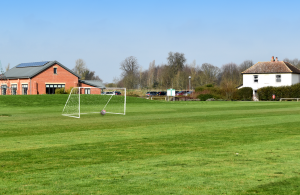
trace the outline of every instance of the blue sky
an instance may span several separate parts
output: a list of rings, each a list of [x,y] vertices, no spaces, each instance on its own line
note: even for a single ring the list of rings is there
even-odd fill
[[[188,63],[192,63],[195,59],[197,64],[208,63],[220,67],[224,64],[232,62],[239,64],[245,60],[262,61],[269,61],[272,55],[280,59],[287,58],[299,58],[300,34],[300,14],[299,9],[300,1],[260,1],[256,0],[248,1],[206,1],[186,0],[182,1],[170,0],[132,0],[66,1],[15,1],[0,1],[0,28],[0,59],[4,68],[9,62],[12,67],[20,63],[50,60],[56,60],[70,68],[74,68],[76,60],[80,58],[85,61],[89,69],[93,70],[105,82],[112,82],[114,78],[119,78],[121,73],[120,64],[126,57],[135,56],[143,70],[148,69],[149,63],[155,59],[157,65],[167,62],[167,56],[170,51],[184,53]]]

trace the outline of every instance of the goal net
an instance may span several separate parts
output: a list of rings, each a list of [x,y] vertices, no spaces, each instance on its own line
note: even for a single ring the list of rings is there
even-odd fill
[[[93,87],[75,87],[71,90],[63,110],[62,115],[71,117],[80,118],[81,115],[94,113],[99,114],[102,110],[106,110],[106,113],[114,114],[118,114],[125,115],[126,111],[126,88],[108,88],[104,89]]]

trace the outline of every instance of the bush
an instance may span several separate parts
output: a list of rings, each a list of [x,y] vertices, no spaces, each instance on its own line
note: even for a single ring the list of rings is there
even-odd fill
[[[193,94],[193,98],[195,98],[196,97],[202,100],[203,98],[204,97],[200,98],[199,97],[199,95],[202,95],[209,94],[213,96],[213,98],[217,99],[221,99],[223,98],[222,96],[222,92],[220,88],[219,87],[215,87],[211,84],[209,84],[209,85],[196,87],[195,89],[195,93]],[[205,100],[208,99],[207,97]]]
[[[127,92],[126,96],[137,97],[141,97],[133,91],[128,91],[130,92]]]
[[[66,95],[67,94],[70,94],[71,90],[72,91],[72,95],[73,94],[78,94],[78,88],[74,89],[73,92],[72,89],[74,88],[72,87],[68,88],[70,89],[65,90]]]
[[[196,87],[195,90],[195,92],[200,92],[204,90],[204,87],[198,86],[200,87]]]
[[[253,89],[250,87],[245,87],[243,88],[242,88],[237,91],[236,98],[239,100],[251,100],[253,95]]]
[[[215,97],[211,94],[201,94],[196,97],[202,101],[206,101],[208,99],[213,98]]]
[[[55,90],[55,94],[66,94],[65,88],[58,88]]]

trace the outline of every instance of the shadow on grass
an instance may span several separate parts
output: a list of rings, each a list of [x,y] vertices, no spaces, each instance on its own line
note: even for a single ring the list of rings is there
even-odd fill
[[[253,189],[247,191],[245,194],[262,194],[266,195],[285,194],[300,194],[300,178],[298,177],[292,177],[292,178],[281,181],[268,183],[269,184],[260,185]]]
[[[13,115],[9,114],[0,114],[0,117],[11,117]]]

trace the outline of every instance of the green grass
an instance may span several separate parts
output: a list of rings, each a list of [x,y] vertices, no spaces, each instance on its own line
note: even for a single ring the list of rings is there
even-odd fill
[[[107,114],[103,117],[99,114],[82,115],[80,119],[61,116],[62,110],[67,99],[68,95],[40,95],[36,96],[0,96],[0,193],[5,194],[271,194],[300,194],[300,122],[299,118],[300,108],[300,103],[294,102],[170,102],[146,100],[138,98],[128,97],[127,102],[127,112],[125,116]]]

